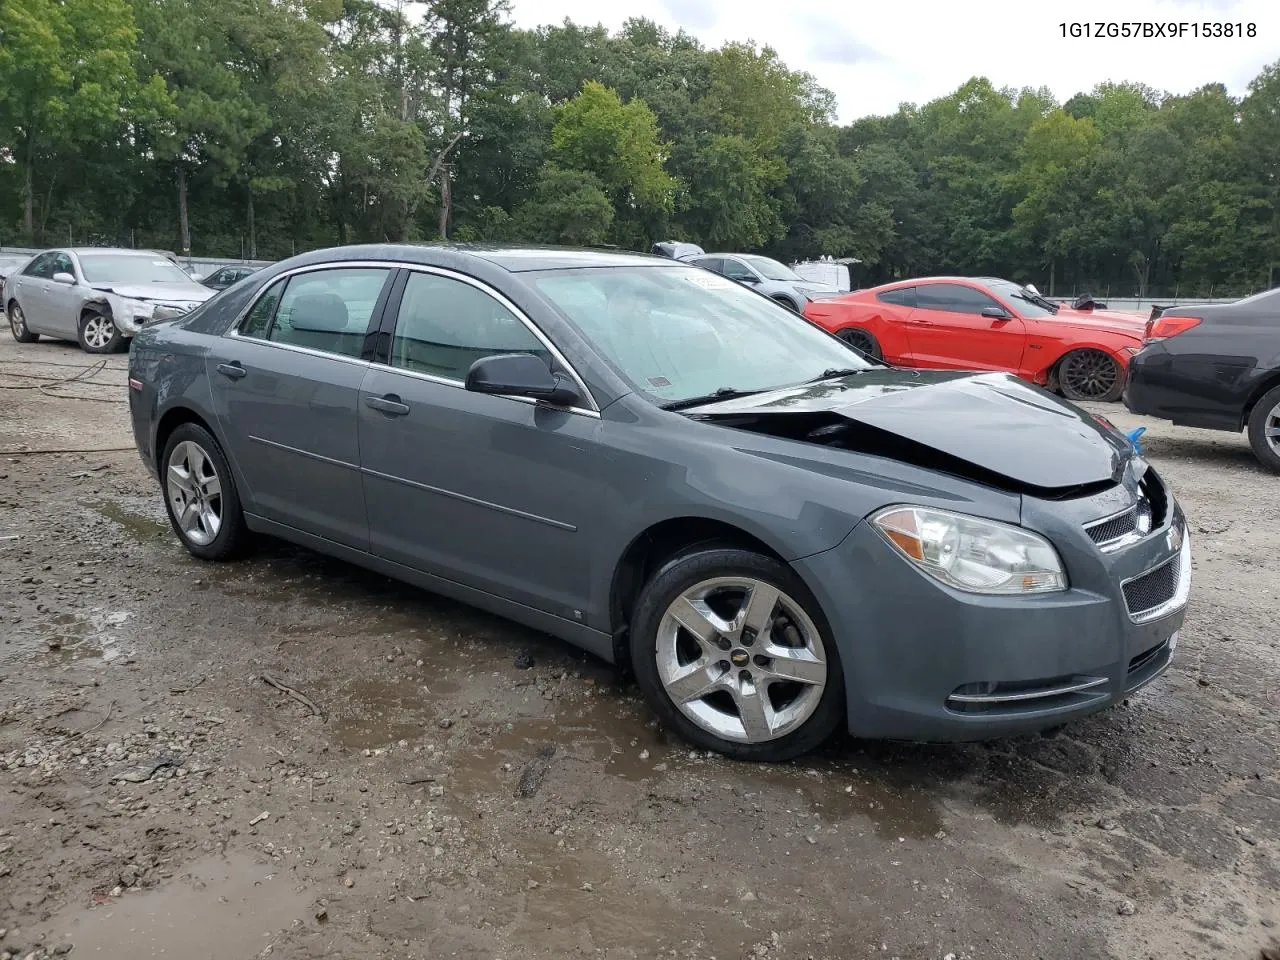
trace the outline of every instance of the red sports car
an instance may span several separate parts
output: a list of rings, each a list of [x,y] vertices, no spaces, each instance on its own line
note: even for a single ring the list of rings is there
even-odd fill
[[[902,281],[807,303],[803,315],[865,353],[898,366],[1011,372],[1027,380],[1061,392],[1071,400],[1119,400],[1124,387],[1130,357],[1142,347],[1146,318],[1094,308],[1084,297],[1075,307],[1055,305],[1032,288],[995,278],[932,277]]]

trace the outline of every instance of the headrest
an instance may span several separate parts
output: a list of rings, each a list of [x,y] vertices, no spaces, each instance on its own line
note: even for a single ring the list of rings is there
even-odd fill
[[[332,293],[301,294],[295,300],[289,317],[292,328],[299,331],[320,332],[346,332],[348,323],[348,313],[346,304],[342,298]]]

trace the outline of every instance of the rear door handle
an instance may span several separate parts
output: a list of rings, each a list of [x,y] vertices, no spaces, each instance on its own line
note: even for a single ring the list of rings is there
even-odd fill
[[[382,397],[368,396],[365,400],[366,405],[376,410],[392,416],[404,416],[410,413],[410,407],[403,403],[396,394],[388,394]]]
[[[216,369],[221,374],[233,380],[237,380],[242,378],[247,375],[247,372],[239,362],[219,363]]]

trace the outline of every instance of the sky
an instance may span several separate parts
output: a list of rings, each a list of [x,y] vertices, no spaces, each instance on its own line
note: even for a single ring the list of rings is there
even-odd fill
[[[839,120],[846,123],[863,116],[893,113],[902,102],[921,103],[949,94],[973,75],[985,76],[998,87],[1049,87],[1060,102],[1103,81],[1136,81],[1165,92],[1184,93],[1210,82],[1223,82],[1231,93],[1241,95],[1263,66],[1280,60],[1280,0],[1030,0],[1020,3],[1005,0],[619,0],[512,0],[512,18],[519,27],[532,27],[571,19],[582,25],[601,23],[614,30],[630,17],[645,16],[673,30],[681,27],[712,48],[728,41],[752,41],[774,47],[790,68],[806,70],[837,96]],[[1187,24],[1185,37],[1091,38],[1063,36],[1062,22],[1094,25],[1098,22]],[[1253,38],[1197,38],[1190,33],[1192,23],[1257,25]]]

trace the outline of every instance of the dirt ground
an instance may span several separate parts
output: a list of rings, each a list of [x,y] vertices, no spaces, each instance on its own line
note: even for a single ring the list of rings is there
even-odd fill
[[[71,346],[45,342],[20,348],[4,336],[0,359],[0,958],[81,954],[102,958],[394,957],[399,958],[936,958],[1257,958],[1280,923],[1280,629],[1280,480],[1255,464],[1243,438],[1148,423],[1147,450],[1188,510],[1196,555],[1193,600],[1173,670],[1128,704],[1049,736],[969,746],[888,745],[838,740],[819,755],[786,767],[744,766],[693,751],[658,730],[633,687],[621,686],[610,669],[556,641],[336,561],[270,541],[243,563],[208,566],[188,557],[164,523],[159,491],[130,447],[122,355],[91,376],[61,387],[41,379],[74,376],[94,361]],[[1122,427],[1140,422],[1115,405],[1106,410]]]

